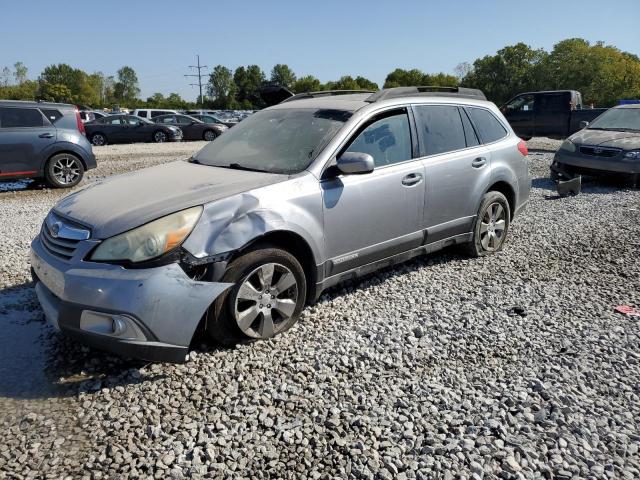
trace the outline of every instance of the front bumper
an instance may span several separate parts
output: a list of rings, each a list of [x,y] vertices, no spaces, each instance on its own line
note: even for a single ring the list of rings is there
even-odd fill
[[[640,173],[640,160],[625,158],[622,153],[618,156],[609,158],[605,157],[600,157],[583,154],[578,150],[571,152],[567,150],[558,150],[554,157],[554,162],[564,167],[568,167],[572,172],[577,173],[592,174],[596,175],[600,173],[611,173],[634,174]]]
[[[118,354],[154,361],[184,362],[193,335],[201,319],[213,301],[232,284],[196,281],[188,277],[178,264],[145,269],[126,269],[121,266],[82,261],[84,250],[88,251],[95,246],[96,241],[86,241],[87,245],[79,249],[77,256],[67,261],[51,254],[37,237],[31,244],[31,262],[36,282],[36,292],[49,323],[66,334],[86,344]]]

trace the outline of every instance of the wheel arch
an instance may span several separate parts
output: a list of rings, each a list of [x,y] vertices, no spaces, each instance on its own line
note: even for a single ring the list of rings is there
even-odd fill
[[[286,251],[295,257],[300,263],[304,271],[307,282],[307,303],[315,298],[315,287],[318,275],[315,257],[312,248],[304,238],[299,234],[289,230],[274,230],[265,233],[253,239],[237,250],[233,254],[230,261],[240,256],[249,250],[254,248],[262,244],[269,245]]]
[[[516,193],[512,186],[507,181],[503,180],[498,180],[493,183],[485,192],[485,194],[494,191],[498,192],[504,195],[508,202],[510,210],[510,220],[513,220],[516,208]]]

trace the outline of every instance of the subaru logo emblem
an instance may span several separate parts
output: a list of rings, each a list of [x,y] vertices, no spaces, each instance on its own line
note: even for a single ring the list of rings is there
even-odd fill
[[[602,153],[603,149],[602,151],[602,148],[594,148],[594,153],[598,154]]]
[[[51,233],[52,237],[57,238],[61,227],[62,226],[61,222],[55,222],[51,227]]]

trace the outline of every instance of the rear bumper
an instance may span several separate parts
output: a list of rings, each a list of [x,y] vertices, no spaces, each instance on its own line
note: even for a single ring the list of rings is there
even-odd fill
[[[640,173],[640,160],[625,158],[621,155],[611,158],[590,156],[577,152],[571,152],[563,150],[559,150],[554,157],[554,162],[564,167],[568,167],[572,172],[596,175],[600,173],[611,173],[634,174]]]
[[[85,344],[118,354],[153,361],[180,362],[184,360],[194,333],[201,319],[213,301],[228,288],[231,284],[194,281],[176,264],[146,269],[125,269],[119,266],[74,260],[68,261],[60,259],[47,251],[38,237],[31,243],[31,262],[36,282],[36,293],[49,323],[55,328]]]

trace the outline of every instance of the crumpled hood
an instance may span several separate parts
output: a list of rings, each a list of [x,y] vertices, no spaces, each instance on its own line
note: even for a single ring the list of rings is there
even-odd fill
[[[626,150],[640,149],[640,132],[607,131],[603,130],[597,130],[583,129],[569,137],[572,142],[579,145],[588,145],[619,148]]]
[[[116,176],[92,185],[61,200],[54,208],[55,212],[90,227],[92,231],[92,238],[104,239],[139,226],[171,213],[194,206],[207,203],[260,187],[286,180],[288,176],[284,175],[227,169],[195,164],[182,161],[173,162]]]

